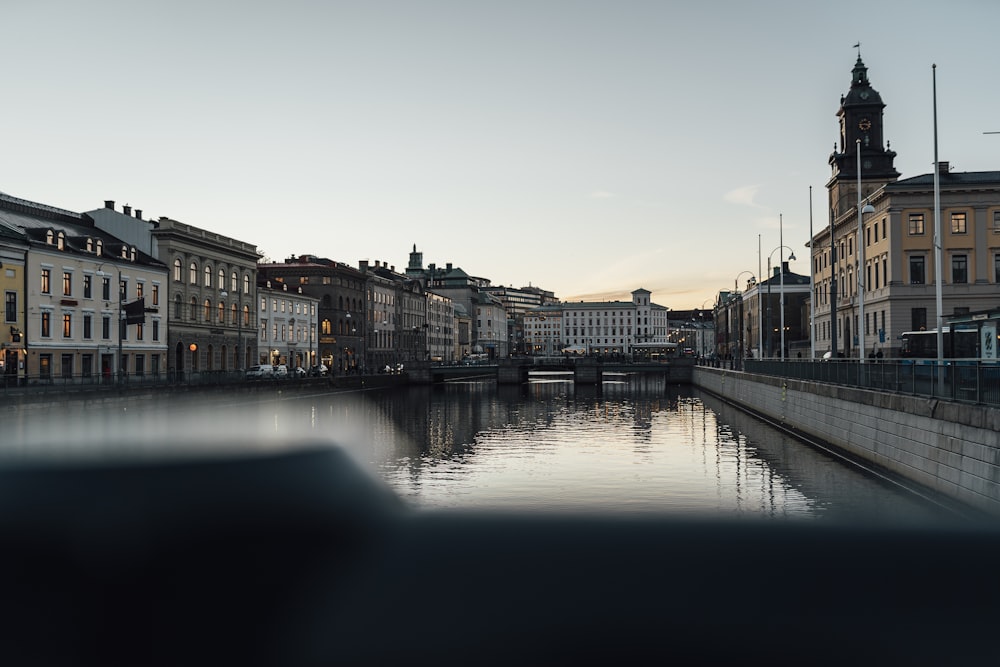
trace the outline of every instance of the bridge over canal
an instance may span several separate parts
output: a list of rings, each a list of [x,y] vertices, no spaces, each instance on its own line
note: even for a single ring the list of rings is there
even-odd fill
[[[454,365],[410,363],[406,368],[411,383],[425,384],[481,378],[494,378],[501,384],[520,384],[528,381],[531,372],[563,372],[572,375],[574,382],[581,384],[596,384],[602,382],[607,374],[656,374],[665,376],[669,382],[690,384],[695,361],[688,359],[673,359],[669,361],[647,362],[611,361],[594,358],[528,358],[503,359],[493,364],[472,365],[458,364]]]

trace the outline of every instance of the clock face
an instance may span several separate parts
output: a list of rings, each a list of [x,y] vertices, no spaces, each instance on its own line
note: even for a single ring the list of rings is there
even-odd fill
[[[872,126],[871,120],[867,118],[863,118],[859,123],[859,128],[863,131],[869,131]]]

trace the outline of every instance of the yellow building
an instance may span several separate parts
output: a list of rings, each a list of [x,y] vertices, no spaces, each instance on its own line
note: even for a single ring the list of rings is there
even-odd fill
[[[814,235],[811,244],[816,351],[819,356],[833,349],[846,358],[878,354],[897,356],[902,332],[936,328],[938,319],[998,307],[1000,297],[1000,172],[952,172],[947,162],[938,164],[941,237],[941,313],[936,304],[938,274],[933,243],[935,235],[934,172],[901,180],[892,163],[896,154],[885,144],[881,96],[870,86],[866,68],[859,57],[853,71],[850,91],[840,99],[840,146],[829,158],[833,174],[828,182],[829,224]]]

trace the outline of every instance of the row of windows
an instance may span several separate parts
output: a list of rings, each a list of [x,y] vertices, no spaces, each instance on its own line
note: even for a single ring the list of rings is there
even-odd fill
[[[283,323],[273,322],[271,328],[271,336],[270,340],[276,342],[284,342],[287,340],[291,342],[304,342],[308,339],[309,342],[315,342],[315,330],[301,325],[297,326],[291,326]],[[268,341],[268,320],[265,319],[260,321],[260,340],[264,341]]]
[[[40,293],[45,294],[51,294],[52,280],[52,269],[42,267],[40,275]],[[68,297],[73,296],[74,288],[74,273],[70,271],[62,271],[62,295]],[[83,298],[88,299],[93,298],[93,274],[83,274]],[[101,277],[101,299],[107,301],[111,300],[111,293],[110,289],[111,281],[110,277]],[[154,283],[151,287],[151,301],[154,306],[159,304],[159,285]],[[120,282],[120,297],[123,301],[128,298],[128,280],[123,278]],[[145,283],[139,280],[136,284],[135,299],[143,298],[145,294]]]
[[[50,229],[46,233],[46,243],[49,245],[54,245],[60,250],[64,250],[66,238],[65,233],[61,231],[57,233]],[[87,237],[85,243],[85,251],[99,256],[103,256],[103,240]],[[120,257],[134,262],[137,256],[137,248],[123,245],[121,249]]]
[[[189,304],[188,319],[196,322],[199,318],[199,311],[203,322],[212,322],[214,309],[216,322],[226,323],[226,303],[220,300],[214,308],[211,301],[206,299],[199,305],[197,297],[191,297]],[[184,319],[184,312],[181,294],[175,295],[173,319]],[[233,325],[237,324],[239,310],[236,303],[232,303],[229,309],[229,323]],[[243,305],[242,310],[242,326],[250,326],[250,310],[248,305]]]
[[[40,314],[40,337],[47,338],[52,338],[52,328],[53,312],[44,309]],[[74,318],[73,313],[62,313],[62,338],[74,338],[73,324]],[[87,340],[93,340],[93,314],[82,314],[82,339]],[[112,321],[112,316],[104,314],[101,318],[101,339],[111,341]],[[152,322],[152,341],[160,341],[160,322],[155,318]],[[135,340],[140,341],[145,339],[145,324],[135,324]],[[120,326],[120,335],[122,340],[128,340],[128,328],[122,320]]]
[[[76,355],[69,353],[65,353],[60,356],[60,367],[58,371],[61,377],[68,379],[72,378],[77,370],[83,378],[93,377],[97,375],[98,369],[95,364],[95,355],[91,353],[79,354],[80,362],[79,370],[75,366]],[[143,376],[147,374],[147,354],[123,354],[121,360],[121,367],[124,373],[130,373],[137,376]],[[53,355],[49,353],[40,353],[39,358],[39,365],[38,372],[40,377],[53,377]],[[161,355],[155,353],[148,355],[149,363],[148,370],[151,375],[156,376],[160,374]],[[102,362],[101,374],[106,378],[110,378],[111,374],[110,362],[106,367]],[[135,367],[129,372],[130,362]]]
[[[304,314],[310,314],[315,317],[315,304],[304,304],[301,302],[295,302],[288,300],[271,298],[271,312],[277,313],[278,312],[285,313],[287,308],[287,313],[293,313],[297,315]],[[267,312],[267,297],[261,297],[260,304],[260,309],[262,313]]]
[[[219,290],[226,290],[226,270],[220,267],[215,275],[211,265],[205,265],[202,274],[203,278],[202,285],[209,288],[213,287],[213,274],[216,278],[215,285]],[[188,269],[188,282],[192,285],[198,285],[199,270],[196,262],[190,262]],[[173,263],[173,282],[183,282],[182,260],[176,257]],[[229,275],[229,291],[236,293],[239,287],[240,280],[238,271],[234,270]],[[250,273],[244,273],[242,281],[243,294],[250,294]]]
[[[950,215],[950,232],[953,234],[967,234],[969,230],[968,225],[967,212],[952,212]],[[921,235],[925,234],[925,218],[924,214],[910,214],[908,218],[908,235]],[[995,233],[1000,233],[1000,211],[994,211],[991,231]]]

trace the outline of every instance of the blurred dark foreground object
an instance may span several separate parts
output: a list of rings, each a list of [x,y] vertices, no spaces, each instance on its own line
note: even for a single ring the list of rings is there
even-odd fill
[[[180,464],[0,469],[1,654],[5,664],[186,665],[372,665],[680,664],[987,664],[999,654],[993,637],[1000,622],[1000,535],[995,526],[896,528],[778,521],[694,521],[411,511],[337,449],[321,447],[281,456]]]

